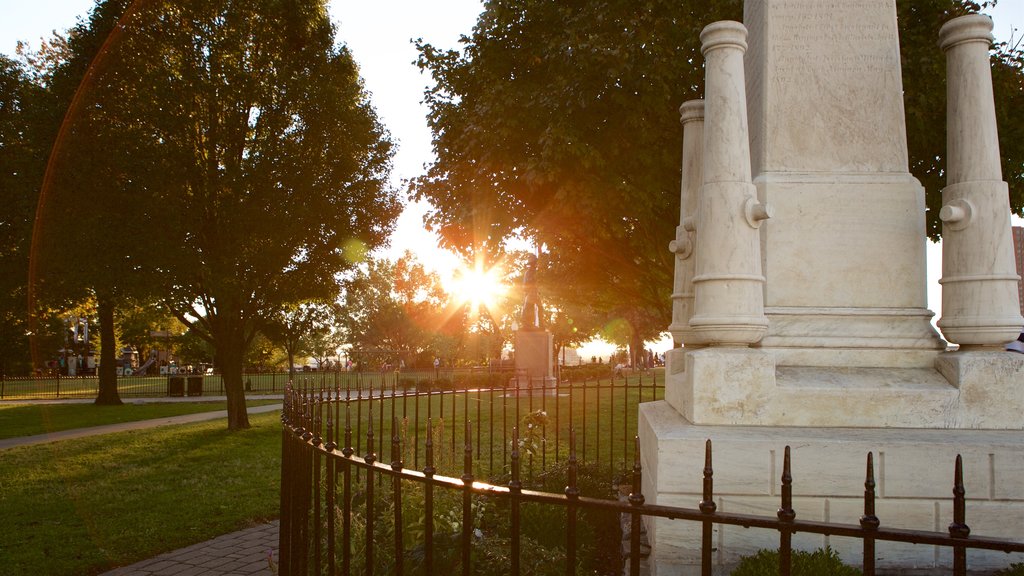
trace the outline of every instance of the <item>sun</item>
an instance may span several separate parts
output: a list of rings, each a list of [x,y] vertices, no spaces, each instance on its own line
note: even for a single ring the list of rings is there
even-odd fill
[[[497,266],[485,269],[482,264],[478,263],[474,267],[463,266],[455,270],[454,274],[448,284],[449,293],[461,304],[468,304],[473,311],[477,312],[481,309],[493,310],[502,296],[507,292],[507,288],[502,278],[502,270]]]

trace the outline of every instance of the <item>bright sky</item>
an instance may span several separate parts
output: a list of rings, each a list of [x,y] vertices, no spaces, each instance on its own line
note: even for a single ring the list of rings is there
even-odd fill
[[[419,38],[445,49],[457,47],[460,34],[470,33],[482,8],[480,0],[382,0],[371,2],[333,0],[330,4],[331,18],[339,25],[338,38],[349,46],[361,67],[361,73],[378,113],[399,146],[395,161],[393,178],[396,185],[421,174],[423,166],[432,160],[431,137],[425,118],[426,109],[420,102],[430,80],[413,65],[417,53],[410,39]],[[0,0],[0,52],[13,56],[18,39],[37,47],[40,38],[50,36],[52,30],[64,30],[74,25],[77,18],[85,16],[94,4],[93,0]],[[402,214],[389,254],[398,254],[407,249],[414,250],[430,266],[447,275],[457,264],[457,258],[434,248],[438,240],[421,226],[424,206],[411,203]],[[989,12],[994,21],[996,38],[1001,41],[1020,38],[1024,27],[1024,0],[1000,0],[998,6]],[[940,294],[937,281],[941,271],[941,252],[938,246],[929,244],[929,308],[939,310]],[[670,341],[656,346],[660,350],[671,346]],[[1016,218],[1015,225],[1024,225],[1024,220]],[[585,355],[606,353],[597,349]],[[666,210],[669,217],[676,212]]]

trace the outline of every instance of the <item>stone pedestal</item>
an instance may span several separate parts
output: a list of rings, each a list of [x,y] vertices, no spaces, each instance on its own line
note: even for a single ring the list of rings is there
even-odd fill
[[[520,330],[515,332],[514,343],[516,378],[520,379],[519,388],[532,387],[553,387],[556,383],[553,370],[553,337],[549,332],[541,330]]]
[[[874,452],[877,490],[876,513],[885,527],[944,531],[951,521],[954,460],[957,454],[963,455],[967,503],[966,519],[973,535],[1024,540],[1024,443],[1019,432],[974,430],[909,430],[905,429],[760,426],[695,426],[665,402],[642,403],[640,431],[644,494],[647,503],[696,508],[701,498],[705,439],[712,438],[715,499],[718,511],[774,516],[780,505],[780,480],[784,447],[791,446],[794,506],[798,519],[857,524],[862,513],[866,454]],[[653,575],[700,573],[700,524],[658,519],[647,523],[649,540],[654,544],[651,557]],[[742,556],[778,547],[778,532],[727,526],[714,526],[715,572],[724,573]],[[950,549],[930,546],[877,542],[878,570],[946,568],[951,565]],[[793,536],[793,546],[807,551],[829,545],[850,565],[861,564],[861,542],[855,539],[799,534]],[[1024,560],[1023,556],[971,550],[968,563],[971,570],[991,570]]]

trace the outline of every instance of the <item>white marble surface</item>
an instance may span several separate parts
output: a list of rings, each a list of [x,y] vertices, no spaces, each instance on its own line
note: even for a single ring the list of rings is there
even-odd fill
[[[715,495],[720,510],[773,516],[778,506],[784,447],[791,446],[794,504],[798,518],[856,524],[863,512],[863,483],[867,452],[875,453],[876,511],[884,526],[923,530],[942,530],[952,521],[951,500],[953,462],[957,453],[963,456],[967,499],[967,520],[973,534],[1024,540],[1024,444],[1018,431],[871,429],[823,427],[703,426],[691,424],[664,401],[640,405],[640,430],[644,491],[647,502],[695,508],[701,497],[705,440],[712,439]],[[700,525],[660,519],[648,524],[649,535],[656,543],[652,557],[656,573],[675,574],[699,564]],[[716,566],[728,566],[760,548],[778,547],[778,533],[725,527],[715,527]],[[933,547],[878,543],[879,568],[949,567],[949,559]],[[809,550],[830,544],[848,564],[860,564],[861,543],[806,535],[793,541],[796,548]],[[1024,556],[970,552],[971,569],[997,569],[1024,560]]]
[[[693,278],[695,274],[696,250],[696,229],[698,222],[699,191],[703,180],[703,149],[704,101],[699,99],[686,102],[679,109],[683,135],[679,224],[676,228],[676,235],[669,248],[675,255],[673,292],[672,296],[673,308],[672,321],[668,329],[677,345],[685,342],[693,346],[696,342],[688,322],[693,315],[694,295]]]
[[[984,347],[997,348],[1016,338],[1024,324],[1017,298],[1018,277],[1015,266],[1011,232],[1008,187],[1002,180],[999,147],[988,50],[992,40],[992,20],[986,16],[974,14],[957,18],[946,23],[940,31],[940,45],[947,55],[947,186],[942,191],[943,202],[940,217],[943,221],[943,316],[937,324],[947,338],[965,348]]]
[[[705,57],[706,80],[703,170],[703,181],[699,194],[696,267],[694,280],[694,313],[689,323],[698,343],[719,346],[744,346],[759,341],[766,331],[768,322],[763,313],[763,283],[758,232],[759,221],[751,220],[750,214],[758,205],[751,179],[743,59],[746,42],[746,30],[741,23],[723,20],[709,25],[701,32],[702,50]]]

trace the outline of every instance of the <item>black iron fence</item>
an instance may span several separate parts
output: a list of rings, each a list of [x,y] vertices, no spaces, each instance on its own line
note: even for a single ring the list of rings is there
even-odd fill
[[[495,370],[467,368],[420,371],[351,372],[347,371],[315,371],[296,372],[294,380],[308,385],[349,388],[358,387],[364,390],[393,388],[410,389],[435,387],[448,388],[475,385],[485,386],[508,378],[508,374]],[[182,373],[163,375],[133,375],[117,377],[119,394],[124,397],[224,396],[224,382],[220,373],[202,374]],[[98,393],[98,377],[94,374],[74,376],[48,375],[0,378],[0,400],[83,399],[95,398]],[[245,391],[257,394],[281,394],[292,376],[286,371],[260,371],[243,373]]]
[[[527,386],[515,380],[498,387],[442,391],[377,390],[367,394],[362,388],[289,387],[284,395],[281,499],[280,574],[573,574],[594,568],[581,555],[600,555],[602,546],[581,541],[594,536],[594,518],[611,517],[617,533],[620,517],[629,518],[627,552],[613,561],[626,559],[628,574],[640,573],[642,518],[663,518],[696,523],[702,527],[701,574],[712,574],[712,528],[716,523],[778,532],[780,574],[791,574],[792,534],[805,533],[856,538],[863,542],[862,569],[867,576],[875,574],[875,542],[891,541],[953,548],[953,575],[966,575],[968,549],[1024,552],[1024,542],[971,536],[966,517],[962,462],[957,456],[952,487],[954,512],[947,533],[886,528],[875,514],[875,488],[872,454],[867,455],[863,513],[857,525],[800,520],[793,505],[789,447],[785,452],[779,512],[774,516],[726,513],[716,510],[711,441],[707,441],[703,479],[703,496],[695,509],[646,504],[641,489],[639,450],[635,440],[637,403],[661,397],[661,384],[639,378],[617,382]],[[629,493],[619,498],[584,481],[596,468],[598,475],[617,474]],[[536,490],[530,475],[545,476],[558,471],[561,490]],[[560,543],[554,548],[544,547],[553,532]],[[620,563],[604,573],[623,569]],[[551,409],[560,411],[551,421]]]

